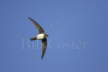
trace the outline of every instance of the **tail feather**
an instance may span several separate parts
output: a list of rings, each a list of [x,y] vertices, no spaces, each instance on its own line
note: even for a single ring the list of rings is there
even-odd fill
[[[31,40],[37,40],[37,38],[36,37],[33,37],[29,40],[33,41]]]

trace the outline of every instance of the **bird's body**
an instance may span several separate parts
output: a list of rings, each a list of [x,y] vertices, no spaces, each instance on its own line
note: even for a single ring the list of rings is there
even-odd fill
[[[48,34],[46,34],[44,30],[36,21],[29,17],[28,19],[31,21],[33,21],[31,22],[35,25],[39,32],[36,36],[31,38],[31,40],[41,40],[42,42],[42,54],[41,58],[43,59],[44,56],[46,51],[47,45],[47,40]]]
[[[36,36],[37,40],[41,40],[48,37],[48,35],[44,33],[40,33],[42,34],[39,34]]]

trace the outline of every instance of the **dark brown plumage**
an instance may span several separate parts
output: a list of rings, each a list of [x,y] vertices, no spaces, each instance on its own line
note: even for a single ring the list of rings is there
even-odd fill
[[[47,45],[47,39],[48,35],[46,34],[44,30],[36,21],[29,17],[27,18],[35,25],[39,32],[38,36],[39,34],[41,36],[42,34],[43,38],[42,40],[41,38],[42,42],[42,53],[41,58],[42,60],[44,56],[46,51]],[[37,38],[39,37],[32,37],[31,40],[41,40]]]

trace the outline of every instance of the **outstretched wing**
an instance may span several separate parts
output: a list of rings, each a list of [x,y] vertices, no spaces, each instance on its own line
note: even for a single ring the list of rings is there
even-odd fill
[[[42,54],[41,58],[42,60],[44,56],[46,51],[47,45],[47,39],[46,38],[42,40]]]
[[[30,17],[27,18],[31,21],[32,21],[32,22],[36,27],[38,29],[39,33],[44,33],[45,32],[43,28],[33,19]]]

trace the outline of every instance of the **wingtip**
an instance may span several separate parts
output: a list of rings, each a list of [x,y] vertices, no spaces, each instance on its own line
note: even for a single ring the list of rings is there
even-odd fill
[[[28,17],[29,20],[33,22],[35,21],[30,17]]]
[[[41,60],[43,60],[44,56],[41,56]]]
[[[33,18],[29,17],[27,18],[30,20]]]

